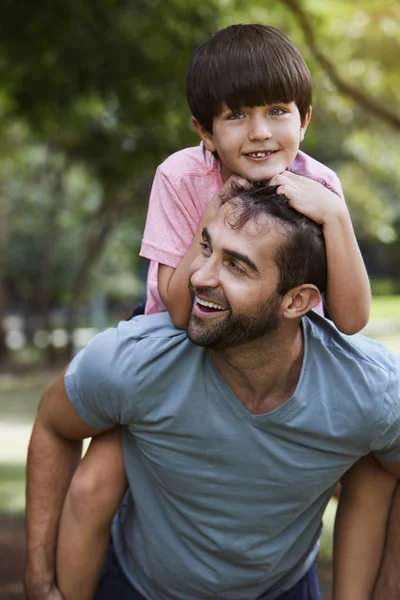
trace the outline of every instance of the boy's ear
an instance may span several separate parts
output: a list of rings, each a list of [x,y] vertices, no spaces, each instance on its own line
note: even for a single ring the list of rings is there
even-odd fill
[[[317,287],[312,284],[303,284],[288,291],[284,296],[281,303],[281,310],[284,317],[288,319],[296,319],[300,318],[310,310],[321,302],[321,295]]]
[[[213,135],[204,128],[195,117],[192,117],[192,123],[196,131],[201,139],[202,139],[207,150],[211,152],[215,152],[216,148],[213,139]]]
[[[312,113],[312,106],[310,105],[304,118],[301,123],[300,130],[300,142],[302,142],[303,141],[305,136],[306,130],[310,121]]]

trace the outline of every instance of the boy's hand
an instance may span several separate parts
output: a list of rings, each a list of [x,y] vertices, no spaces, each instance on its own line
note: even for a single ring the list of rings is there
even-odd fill
[[[286,171],[270,179],[269,184],[278,186],[277,192],[285,195],[294,209],[322,225],[324,225],[333,217],[337,217],[348,211],[344,199],[314,180],[308,178],[288,171]]]

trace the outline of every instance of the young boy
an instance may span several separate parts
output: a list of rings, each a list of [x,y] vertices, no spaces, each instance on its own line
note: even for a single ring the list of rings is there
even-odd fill
[[[200,147],[184,149],[168,158],[157,170],[153,185],[141,254],[151,260],[148,278],[146,313],[167,310],[176,326],[185,329],[190,308],[188,285],[190,265],[198,254],[202,230],[221,206],[220,192],[235,181],[241,185],[269,180],[287,196],[293,207],[323,225],[329,266],[326,306],[330,316],[341,331],[350,334],[357,332],[365,325],[369,317],[370,297],[369,283],[337,176],[332,171],[298,150],[311,117],[312,86],[309,71],[299,52],[279,30],[261,25],[233,25],[214,34],[196,50],[190,62],[187,79],[187,97],[195,128],[202,140]],[[114,430],[94,440],[74,477],[66,501],[59,531],[57,567],[59,587],[65,597],[84,600],[93,596],[108,542],[111,520],[120,503],[126,486],[119,431]],[[341,530],[352,532],[352,515],[363,515],[360,498],[366,489],[368,494],[379,479],[380,493],[377,520],[374,531],[357,532],[341,550],[341,562],[338,566],[337,600],[366,600],[374,582],[381,554],[375,544],[383,545],[383,536],[368,537],[375,532],[383,533],[394,483],[388,476],[375,474],[368,464],[358,468],[358,473],[366,471],[369,477],[358,476],[354,494],[350,477],[345,484],[347,502],[341,509],[340,545],[345,539]],[[358,553],[361,538],[365,547],[373,541],[371,556],[366,558],[370,567],[370,577],[359,580],[353,571],[351,585],[346,572],[347,565],[354,565],[353,549]]]

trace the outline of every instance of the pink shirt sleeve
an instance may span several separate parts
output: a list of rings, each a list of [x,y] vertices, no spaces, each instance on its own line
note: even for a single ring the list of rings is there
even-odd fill
[[[176,268],[189,247],[196,232],[201,217],[189,191],[184,189],[181,184],[179,192],[172,178],[167,178],[159,167],[156,172],[150,197],[149,207],[140,254],[144,257],[161,264]],[[180,197],[184,193],[184,198]]]

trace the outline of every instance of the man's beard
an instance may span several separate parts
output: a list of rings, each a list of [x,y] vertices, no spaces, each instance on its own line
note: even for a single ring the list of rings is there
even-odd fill
[[[275,293],[251,313],[243,311],[238,311],[234,314],[226,299],[210,297],[210,290],[205,288],[197,288],[196,293],[209,300],[229,307],[230,312],[224,319],[218,320],[214,323],[212,319],[197,317],[193,312],[193,306],[195,295],[194,289],[190,285],[190,290],[192,298],[192,310],[190,314],[187,329],[188,338],[197,345],[219,351],[223,351],[252,341],[273,332],[278,328],[279,320],[279,310],[281,302],[281,297]]]

